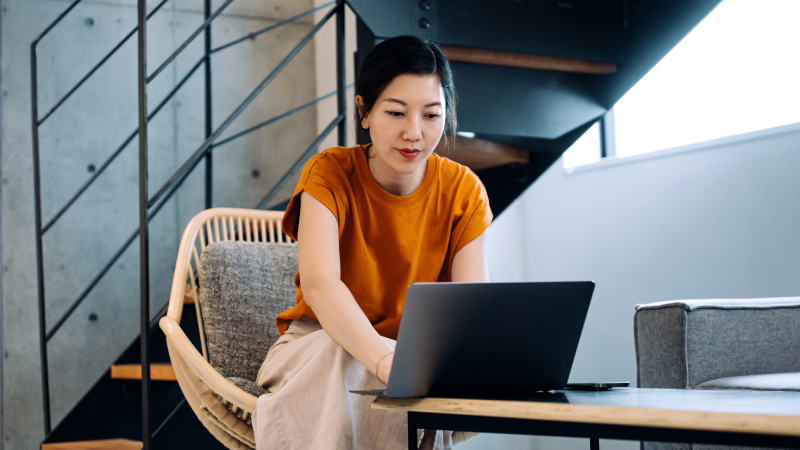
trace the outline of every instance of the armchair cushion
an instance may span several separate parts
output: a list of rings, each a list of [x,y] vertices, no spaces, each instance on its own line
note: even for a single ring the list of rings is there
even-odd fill
[[[724,378],[708,381],[697,386],[696,389],[733,389],[744,390],[767,391],[800,391],[800,372],[794,372],[790,373],[783,373],[741,376]]]
[[[634,326],[637,366],[637,382],[639,387],[668,388],[694,388],[707,381],[747,375],[800,372],[800,297],[782,298],[669,301],[636,306]]]
[[[258,397],[262,395],[269,393],[265,388],[259,385],[256,385],[254,381],[252,381],[237,377],[228,377],[227,380],[233,384],[238,388],[253,396]]]
[[[206,337],[210,364],[225,378],[235,377],[246,380],[255,380],[259,369],[269,349],[279,336],[275,320],[277,314],[295,305],[297,289],[294,283],[294,277],[298,269],[296,245],[285,243],[255,243],[236,241],[220,241],[212,244],[202,252],[199,279],[201,286],[201,310]]]

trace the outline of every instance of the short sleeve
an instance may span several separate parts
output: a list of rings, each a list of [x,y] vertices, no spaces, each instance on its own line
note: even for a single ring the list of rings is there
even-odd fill
[[[491,211],[487,194],[485,188],[478,177],[471,170],[467,170],[464,181],[462,184],[463,188],[459,189],[458,197],[461,202],[466,205],[464,214],[458,222],[465,223],[455,245],[453,255],[470,242],[487,230],[493,219],[493,215]]]
[[[301,203],[301,195],[304,190],[324,205],[333,213],[339,223],[340,221],[340,212],[337,203],[337,194],[340,190],[335,183],[335,167],[328,167],[336,164],[332,158],[326,158],[326,153],[320,153],[309,160],[304,167],[293,195],[288,205],[282,221],[283,231],[292,239],[297,241],[299,218]]]

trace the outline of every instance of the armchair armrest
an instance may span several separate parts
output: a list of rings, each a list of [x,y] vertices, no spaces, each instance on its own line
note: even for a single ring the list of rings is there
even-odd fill
[[[188,370],[202,380],[211,390],[251,415],[256,409],[257,398],[243,391],[219,374],[196,350],[174,319],[167,317],[163,317],[158,324],[165,333],[172,347]]]
[[[640,388],[693,388],[707,381],[721,378],[747,375],[792,372],[800,372],[800,297],[747,299],[683,300],[636,305],[634,328],[637,363],[637,383]]]

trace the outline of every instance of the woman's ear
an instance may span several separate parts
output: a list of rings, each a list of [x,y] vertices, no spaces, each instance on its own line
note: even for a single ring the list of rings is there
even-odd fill
[[[369,122],[367,118],[363,115],[364,107],[363,98],[360,94],[355,97],[355,102],[359,112],[359,116],[361,119],[361,127],[365,130],[369,128]]]

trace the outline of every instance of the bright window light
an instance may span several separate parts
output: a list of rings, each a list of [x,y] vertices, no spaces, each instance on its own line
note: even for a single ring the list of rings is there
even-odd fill
[[[563,164],[566,169],[599,161],[601,157],[599,121],[589,128],[563,155]]]
[[[800,0],[725,0],[615,105],[617,156],[627,156],[800,122]]]

